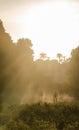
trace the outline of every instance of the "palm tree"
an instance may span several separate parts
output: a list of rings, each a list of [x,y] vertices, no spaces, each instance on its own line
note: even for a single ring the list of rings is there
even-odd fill
[[[44,60],[47,59],[47,54],[45,53],[40,53],[40,59]]]
[[[61,53],[57,53],[57,58],[59,59],[59,63],[61,63],[62,59],[60,58],[62,58],[62,54]]]

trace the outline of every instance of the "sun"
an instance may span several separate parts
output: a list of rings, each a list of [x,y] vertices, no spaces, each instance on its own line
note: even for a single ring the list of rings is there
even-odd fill
[[[76,13],[76,9],[74,5],[69,2],[58,2],[52,1],[54,2],[43,2],[31,5],[26,9],[25,7],[21,14],[18,15],[17,21],[22,25],[21,32],[20,32],[22,37],[26,36],[32,40],[34,52],[35,52],[35,58],[38,58],[40,53],[43,52],[44,52],[51,58],[55,58],[57,53],[61,53],[66,56],[68,57],[70,56],[71,48],[72,50],[77,43],[78,45],[79,38],[78,33],[79,35],[79,26]]]

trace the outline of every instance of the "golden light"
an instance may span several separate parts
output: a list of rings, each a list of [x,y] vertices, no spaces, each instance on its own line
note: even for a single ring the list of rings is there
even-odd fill
[[[30,5],[26,8],[24,5],[24,9],[19,13],[18,14],[15,18],[16,24],[17,25],[15,29],[12,33],[13,39],[16,39],[20,37],[27,37],[31,39],[33,44],[33,48],[35,53],[35,58],[38,58],[39,53],[44,52],[51,58],[55,58],[57,53],[59,53],[59,52],[68,57],[69,57],[71,50],[72,49],[78,45],[79,39],[79,24],[78,17],[76,11],[76,7],[74,3],[68,2],[57,2],[54,1],[50,2],[42,2],[35,4]],[[17,33],[17,35],[13,32],[16,31]]]

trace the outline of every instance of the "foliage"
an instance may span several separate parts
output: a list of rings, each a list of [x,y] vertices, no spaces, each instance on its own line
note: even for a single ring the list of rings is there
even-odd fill
[[[79,104],[73,104],[75,103],[71,104],[50,104],[44,103],[46,104],[39,103],[38,104],[26,105],[25,106],[20,112],[14,119],[12,123],[12,126],[10,121],[9,123],[9,127],[7,126],[8,130],[10,129],[8,128],[10,127],[11,130],[13,126],[17,127],[16,126],[16,123],[18,128],[19,126],[18,122],[20,121],[24,124],[26,125],[26,123],[28,127],[33,130],[61,130],[65,129],[67,130],[71,130],[71,128],[73,128],[72,130],[76,129],[74,128],[79,128]],[[14,122],[14,125],[13,124]]]
[[[21,130],[19,129],[23,130],[21,129],[26,130],[30,130],[29,126],[25,124],[21,121],[16,122],[16,121],[11,120],[6,126],[6,130]]]
[[[1,103],[3,99],[6,101],[13,102],[11,101],[16,99],[13,99],[17,97],[17,102],[18,101],[19,101],[18,99],[20,99],[20,93],[23,94],[22,91],[24,86],[24,92],[25,90],[25,86],[28,84],[29,76],[31,80],[31,76],[30,72],[32,72],[33,56],[32,44],[30,40],[28,39],[19,39],[16,45],[14,44],[13,43],[9,34],[5,32],[5,29],[4,29],[2,21],[0,21],[0,97]]]
[[[69,72],[70,78],[69,76],[70,84],[70,89],[72,89],[71,94],[76,98],[74,99],[79,100],[79,92],[78,94],[79,88],[79,47],[78,47],[74,49],[73,49],[71,53],[71,57],[72,55],[70,62],[70,67]]]

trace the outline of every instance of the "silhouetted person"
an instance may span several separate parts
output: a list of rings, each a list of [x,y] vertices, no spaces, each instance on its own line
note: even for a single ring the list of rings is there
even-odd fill
[[[53,97],[54,103],[57,103],[58,97],[58,92],[56,91],[54,91]]]

